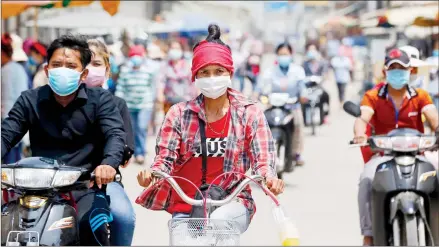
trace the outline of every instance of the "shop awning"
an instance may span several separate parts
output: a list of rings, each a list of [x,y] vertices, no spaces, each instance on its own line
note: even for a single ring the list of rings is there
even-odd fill
[[[328,6],[329,5],[329,1],[301,1],[304,5],[305,6],[309,7],[313,7]]]
[[[71,12],[60,14],[59,16],[42,19],[37,19],[35,24],[35,20],[31,20],[26,22],[26,26],[30,27],[35,25],[39,27],[52,28],[63,28],[67,29],[88,28],[121,28],[129,26],[130,27],[146,27],[152,23],[145,19],[136,18],[128,16],[123,16],[119,14],[112,16],[103,11],[85,10],[80,12]]]
[[[434,19],[438,13],[439,4],[435,3],[436,4],[418,5],[408,6],[404,7],[389,9],[386,10],[382,9],[364,14],[361,18],[361,27],[365,28],[368,27],[375,27],[379,25],[379,21],[385,18],[387,22],[390,26],[408,26],[413,24],[417,18],[422,17],[423,19],[418,20]]]

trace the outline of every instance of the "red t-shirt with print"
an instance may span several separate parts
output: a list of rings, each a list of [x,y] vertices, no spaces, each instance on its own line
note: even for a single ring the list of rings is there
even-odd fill
[[[214,179],[223,173],[224,156],[226,148],[228,132],[230,123],[230,110],[224,117],[217,121],[206,124],[206,132],[207,158],[207,164],[206,183],[211,184]],[[183,177],[194,183],[198,188],[201,186],[202,172],[202,164],[201,145],[198,150],[194,152],[194,156],[177,172],[171,175]],[[169,206],[167,211],[172,214],[175,213],[191,213],[192,206],[184,202],[174,189],[172,192]],[[176,179],[177,182],[182,189],[190,198],[194,198],[196,194],[196,188],[188,182],[181,179]],[[217,185],[221,182],[221,178],[219,178],[213,183]],[[224,129],[224,134],[220,134]]]

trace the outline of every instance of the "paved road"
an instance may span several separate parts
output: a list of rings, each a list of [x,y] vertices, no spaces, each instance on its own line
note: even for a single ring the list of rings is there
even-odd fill
[[[310,136],[310,130],[306,129],[306,136],[304,157],[306,161],[306,165],[285,176],[287,187],[280,199],[286,210],[294,219],[300,232],[302,245],[332,245],[336,246],[349,245],[359,245],[361,241],[356,198],[358,179],[362,167],[360,151],[356,149],[348,149],[347,144],[352,135],[352,125],[354,120],[341,110],[338,103],[335,82],[328,82],[325,86],[331,95],[331,110],[330,123],[318,129],[316,137]],[[271,201],[258,189],[254,189],[254,196],[257,203],[257,212],[249,229],[241,238],[242,245],[280,245],[279,239],[271,215]],[[171,218],[166,212],[149,211],[135,204],[137,223],[133,245],[168,245],[167,221]],[[142,189],[137,185],[136,176],[137,172],[145,167],[136,164],[132,164],[127,168],[123,170],[124,181],[128,194],[133,202]],[[148,149],[150,153],[147,158],[147,163],[151,163],[155,138],[150,137],[148,144]],[[353,95],[359,86],[354,84],[348,87],[347,95]]]

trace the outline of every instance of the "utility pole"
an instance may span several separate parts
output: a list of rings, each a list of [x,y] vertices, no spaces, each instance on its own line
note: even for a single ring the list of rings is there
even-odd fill
[[[384,6],[383,0],[377,0],[376,3],[377,3],[376,8],[377,9],[382,9]]]

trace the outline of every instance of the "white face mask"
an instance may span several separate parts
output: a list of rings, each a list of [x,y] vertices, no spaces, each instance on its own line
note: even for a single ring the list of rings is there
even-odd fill
[[[183,54],[182,50],[176,49],[170,49],[168,55],[170,60],[177,60],[182,58]]]
[[[204,96],[212,99],[216,99],[226,93],[228,87],[231,87],[232,83],[231,82],[230,76],[220,76],[218,77],[214,77],[200,78],[195,80],[195,85],[201,92]]]

